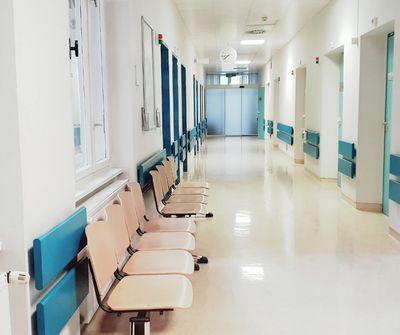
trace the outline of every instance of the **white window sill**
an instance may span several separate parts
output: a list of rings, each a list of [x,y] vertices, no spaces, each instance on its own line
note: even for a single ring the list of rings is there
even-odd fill
[[[81,180],[76,184],[75,201],[77,203],[83,199],[101,188],[108,183],[109,183],[123,173],[123,170],[119,168],[111,168],[107,167],[107,168],[102,169],[95,173]]]

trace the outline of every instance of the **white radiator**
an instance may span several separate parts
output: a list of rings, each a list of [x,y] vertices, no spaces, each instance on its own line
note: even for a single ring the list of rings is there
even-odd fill
[[[6,273],[0,273],[0,316],[1,334],[7,335],[11,335],[10,309],[9,305],[10,305],[9,299],[8,288],[7,276]]]

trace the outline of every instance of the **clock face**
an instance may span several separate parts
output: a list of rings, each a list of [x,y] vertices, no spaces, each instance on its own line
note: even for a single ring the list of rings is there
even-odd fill
[[[221,49],[220,55],[220,59],[222,63],[227,64],[232,64],[236,61],[237,57],[237,53],[235,49],[231,47],[229,47],[222,50]]]

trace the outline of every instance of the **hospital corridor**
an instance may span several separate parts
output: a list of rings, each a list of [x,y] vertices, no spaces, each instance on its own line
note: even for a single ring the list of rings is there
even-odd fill
[[[0,191],[0,335],[400,335],[400,153],[400,45],[399,41],[400,1],[393,0],[2,0],[0,15],[0,140],[1,146]]]

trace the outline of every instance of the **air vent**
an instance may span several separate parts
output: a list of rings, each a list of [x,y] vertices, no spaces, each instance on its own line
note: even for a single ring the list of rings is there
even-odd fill
[[[249,68],[245,67],[234,67],[234,70],[246,70]]]
[[[253,29],[245,32],[247,33],[245,34],[257,35],[261,35],[266,33],[267,31],[264,29]]]

